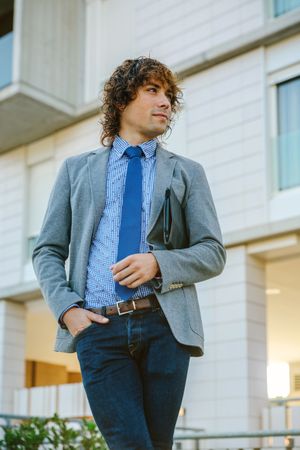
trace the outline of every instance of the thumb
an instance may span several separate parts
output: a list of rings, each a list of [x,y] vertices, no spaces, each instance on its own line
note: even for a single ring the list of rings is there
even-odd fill
[[[105,323],[109,322],[109,319],[106,317],[93,312],[90,312],[89,314],[89,318],[93,321],[100,323]]]

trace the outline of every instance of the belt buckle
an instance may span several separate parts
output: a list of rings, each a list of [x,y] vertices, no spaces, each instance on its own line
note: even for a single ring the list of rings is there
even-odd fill
[[[116,303],[119,316],[120,315],[122,315],[127,314],[132,312],[137,309],[136,308],[135,300],[131,300],[133,303],[134,308],[131,310],[126,311],[122,312],[120,310],[119,303],[124,303],[124,301],[117,301]]]

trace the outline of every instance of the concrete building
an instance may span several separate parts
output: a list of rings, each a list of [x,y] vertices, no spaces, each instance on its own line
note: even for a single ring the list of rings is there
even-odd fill
[[[99,147],[99,95],[104,82],[115,67],[125,59],[142,55],[154,57],[165,63],[182,78],[185,106],[168,141],[167,148],[200,162],[205,169],[214,199],[227,250],[227,266],[220,276],[197,285],[205,332],[205,355],[201,358],[192,358],[178,425],[203,428],[209,432],[269,429],[300,426],[300,406],[292,402],[286,419],[285,408],[269,401],[278,395],[288,398],[300,396],[300,24],[300,0],[2,0],[0,7],[0,359],[0,413],[41,414],[81,415],[90,413],[80,381],[79,365],[75,354],[53,352],[56,323],[41,295],[31,264],[31,251],[40,227],[54,179],[60,165],[66,157]],[[242,439],[239,444],[247,446],[248,440]]]

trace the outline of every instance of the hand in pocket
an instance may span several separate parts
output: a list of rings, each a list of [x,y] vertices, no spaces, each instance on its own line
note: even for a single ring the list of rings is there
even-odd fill
[[[63,316],[63,320],[73,338],[76,336],[86,328],[92,325],[93,322],[97,322],[104,325],[109,322],[108,318],[82,308],[73,307],[68,310]]]

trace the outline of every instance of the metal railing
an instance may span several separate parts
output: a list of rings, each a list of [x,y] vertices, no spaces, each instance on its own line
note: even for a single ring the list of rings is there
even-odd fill
[[[252,438],[285,437],[285,448],[290,450],[295,449],[293,436],[300,436],[300,429],[291,429],[289,430],[263,430],[251,432],[238,432],[216,433],[188,433],[180,434],[175,432],[174,438],[174,442],[177,442],[187,440],[191,440],[195,442],[194,450],[201,450],[201,442],[210,439],[210,440]],[[262,447],[250,447],[248,446],[244,448],[247,449],[251,448],[254,450],[261,450]],[[239,450],[244,450],[241,446],[235,447]],[[182,447],[177,447],[178,450]],[[262,448],[266,448],[265,446]]]
[[[251,438],[256,438],[281,437],[285,438],[285,443],[283,448],[287,450],[292,450],[296,448],[293,437],[300,436],[300,429],[270,430],[265,430],[246,432],[248,431],[242,432],[206,433],[203,428],[189,427],[176,427],[174,437],[175,449],[180,450],[181,448],[180,441],[192,440],[195,445],[193,450],[201,450],[201,443],[206,440],[234,439]],[[0,419],[4,420],[7,426],[13,426],[12,421],[26,420],[37,416],[28,416],[12,414],[0,414]],[[64,419],[71,423],[81,423],[83,418],[69,417]],[[261,450],[262,447],[252,447],[248,446],[243,448],[237,445],[236,449],[241,450],[248,449],[257,450]],[[39,416],[40,419],[45,419],[48,417]],[[285,404],[288,399],[282,399]],[[87,417],[92,420],[94,420],[92,416]],[[229,450],[227,446],[225,450]],[[294,400],[298,400],[296,397]],[[265,450],[266,446],[263,447]]]
[[[288,407],[288,403],[293,402],[300,402],[300,397],[293,397],[287,398],[281,397],[277,397],[268,400],[270,404],[281,405],[287,405]]]
[[[44,416],[21,415],[13,414],[8,414],[0,413],[0,425],[11,426],[15,425],[11,422],[14,421],[19,421],[32,419],[37,417],[42,420],[44,419],[48,419],[50,417]],[[74,423],[81,423],[82,421],[82,416],[81,418],[77,417],[64,417],[63,419],[69,422]],[[93,420],[93,416],[85,416],[84,418],[91,420]],[[2,423],[1,422],[1,418],[4,422],[4,424]]]

